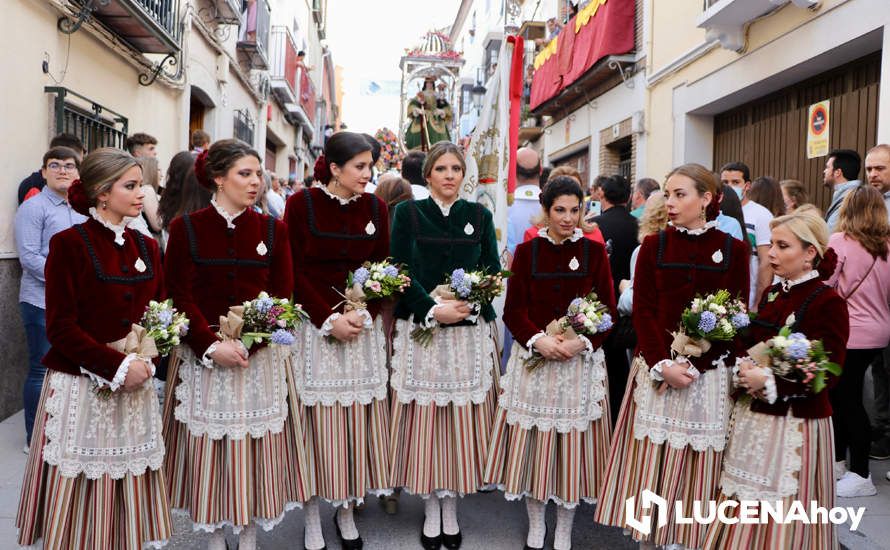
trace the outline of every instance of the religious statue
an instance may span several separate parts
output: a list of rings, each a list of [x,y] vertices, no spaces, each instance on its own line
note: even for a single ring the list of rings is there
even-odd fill
[[[409,101],[407,112],[409,122],[405,134],[405,143],[407,150],[417,149],[428,151],[431,145],[439,141],[450,141],[450,133],[448,128],[453,118],[452,108],[446,98],[446,92],[444,83],[440,83],[440,88],[437,94],[434,77],[430,76],[424,80],[423,87],[414,98]]]

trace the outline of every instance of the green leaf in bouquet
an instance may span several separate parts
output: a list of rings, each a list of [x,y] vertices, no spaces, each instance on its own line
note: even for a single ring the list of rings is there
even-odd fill
[[[250,348],[253,344],[255,342],[255,338],[250,334],[243,334],[241,338],[241,341],[245,348],[250,349]]]
[[[814,376],[812,383],[812,389],[814,393],[818,393],[822,391],[826,386],[825,379],[825,375],[824,371],[818,371]]]
[[[836,363],[832,362],[828,362],[824,365],[826,371],[836,376],[840,376],[842,373],[842,366]]]
[[[791,333],[791,329],[789,326],[785,326],[781,328],[779,332],[779,336],[785,337],[787,338]]]

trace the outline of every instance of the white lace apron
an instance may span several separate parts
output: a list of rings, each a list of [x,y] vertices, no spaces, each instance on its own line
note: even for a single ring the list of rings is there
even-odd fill
[[[158,470],[162,466],[165,450],[162,434],[162,417],[153,384],[150,379],[137,390],[126,392],[121,388],[107,396],[94,393],[92,381],[86,376],[50,371],[48,382],[53,393],[44,404],[48,417],[45,430],[47,441],[43,450],[45,462],[58,468],[63,477],[75,477],[82,473],[89,479],[97,479],[105,475],[118,480],[129,474],[135,476],[143,475],[147,469]]]
[[[688,445],[699,452],[709,449],[720,452],[725,448],[732,405],[730,396],[731,370],[721,360],[715,369],[705,371],[685,389],[670,388],[660,395],[649,374],[649,368],[640,357],[634,361],[638,367],[634,397],[636,408],[633,430],[636,439],[648,438],[655,444],[668,443],[672,448],[681,449]]]
[[[425,346],[414,341],[409,335],[416,325],[406,320],[398,320],[393,338],[392,385],[401,403],[409,403],[415,401],[420,405],[446,406],[452,403],[457,406],[483,403],[492,383],[492,369],[499,366],[491,323],[481,322],[471,325],[443,328],[437,328],[429,345]]]
[[[734,410],[732,434],[724,457],[723,470],[720,482],[723,493],[730,497],[735,496],[740,500],[762,500],[773,501],[798,494],[798,475],[802,465],[800,450],[803,444],[802,426],[804,419],[794,417],[790,412],[785,416],[777,416],[750,411],[749,403],[737,403]]]
[[[211,368],[205,367],[188,346],[180,346],[177,350],[181,361],[179,365],[179,382],[175,394],[178,401],[174,413],[177,420],[186,424],[192,436],[206,435],[215,440],[224,438],[242,439],[248,435],[257,439],[268,433],[281,433],[288,413],[287,402],[286,367],[288,348],[270,345],[249,354],[249,367],[226,367],[216,364]]]
[[[388,373],[386,363],[386,339],[382,326],[382,316],[378,316],[371,327],[363,330],[355,340],[343,342],[322,336],[320,331],[310,323],[304,323],[292,353],[292,366],[300,399],[304,405],[311,406],[318,404],[329,406],[336,404],[347,407],[357,403],[364,405],[370,404],[374,399],[385,400],[387,396]]]
[[[590,353],[581,353],[566,361],[545,361],[530,373],[524,364],[525,349],[514,342],[506,373],[501,379],[502,392],[499,399],[499,406],[507,410],[507,423],[528,430],[534,428],[543,431],[555,430],[560,433],[567,433],[573,430],[586,431],[592,422],[602,417],[602,403],[606,395],[605,385],[606,373],[603,350],[598,349]]]

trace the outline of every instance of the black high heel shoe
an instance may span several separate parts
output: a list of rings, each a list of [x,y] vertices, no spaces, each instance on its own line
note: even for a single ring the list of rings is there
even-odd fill
[[[462,535],[459,530],[458,533],[450,535],[445,533],[444,534],[444,530],[441,535],[442,544],[446,548],[450,550],[455,550],[460,548],[462,543]]]
[[[354,539],[344,539],[341,532],[337,518],[337,512],[335,511],[333,520],[336,528],[336,532],[341,544],[342,550],[361,550],[363,547],[363,541],[361,537]]]
[[[441,534],[437,536],[433,537],[428,537],[421,531],[420,539],[422,547],[426,550],[440,550],[441,546]]]

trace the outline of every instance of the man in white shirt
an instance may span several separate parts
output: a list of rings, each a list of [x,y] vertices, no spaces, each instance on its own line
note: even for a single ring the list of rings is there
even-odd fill
[[[523,147],[517,150],[517,169],[516,187],[514,194],[514,201],[508,210],[507,248],[512,258],[516,248],[523,241],[524,233],[532,224],[532,218],[541,212],[541,207],[539,202],[540,186],[540,178],[542,167],[539,154],[534,149]]]
[[[773,277],[773,273],[768,260],[768,253],[770,242],[771,232],[769,224],[773,217],[771,212],[763,206],[749,199],[747,195],[751,185],[750,171],[747,165],[741,162],[733,162],[721,167],[721,182],[734,190],[741,200],[746,233],[752,252],[750,264],[750,291],[748,299],[750,311],[756,311],[759,299],[763,291],[771,285]]]
[[[825,215],[825,219],[828,225],[830,234],[835,231],[841,205],[845,196],[853,189],[860,185],[859,174],[861,167],[861,158],[857,152],[849,149],[838,149],[830,152],[828,156],[823,174],[823,184],[833,192],[831,202]]]

